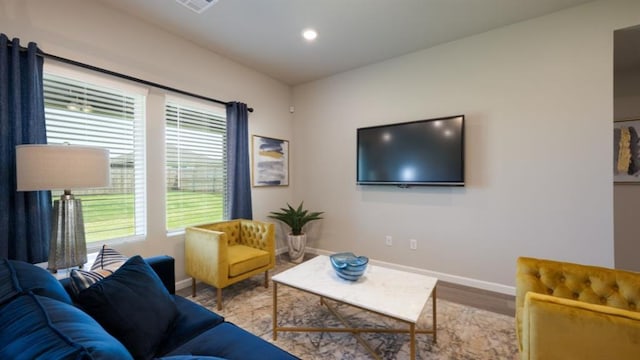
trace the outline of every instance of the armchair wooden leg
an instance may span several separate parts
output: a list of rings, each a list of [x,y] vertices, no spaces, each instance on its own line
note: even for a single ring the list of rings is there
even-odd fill
[[[221,288],[217,288],[217,310],[222,310],[222,290]]]
[[[196,295],[196,279],[194,278],[192,278],[192,297],[195,297]]]
[[[268,269],[266,272],[265,270],[264,286],[266,288],[268,288],[269,282],[269,276]]]

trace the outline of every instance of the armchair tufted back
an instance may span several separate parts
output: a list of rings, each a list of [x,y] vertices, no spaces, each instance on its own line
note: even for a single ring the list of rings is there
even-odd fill
[[[263,250],[268,251],[269,247],[268,240],[274,238],[275,234],[274,225],[270,223],[254,221],[252,220],[240,220],[239,223],[240,232],[239,242],[244,245]]]
[[[517,261],[516,288],[516,317],[518,337],[520,341],[522,329],[522,314],[525,296],[528,291],[594,304],[598,304],[633,311],[640,312],[640,273],[631,272],[600,267],[575,264],[555,261],[521,257]]]
[[[229,246],[240,244],[267,251],[269,251],[269,246],[268,241],[275,236],[275,232],[274,225],[270,223],[252,220],[239,219],[200,225],[197,227],[226,233]]]

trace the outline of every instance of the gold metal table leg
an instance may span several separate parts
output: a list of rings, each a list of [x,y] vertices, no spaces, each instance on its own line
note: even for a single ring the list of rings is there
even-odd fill
[[[360,332],[358,330],[362,329],[354,329],[352,325],[334,308],[323,299],[322,298],[322,302],[333,315],[340,320],[345,327],[344,331],[345,330],[351,331],[352,334],[361,345],[377,360],[381,359],[371,345],[365,340],[360,336]]]
[[[335,332],[340,333],[345,332],[352,333],[358,342],[368,350],[375,359],[379,359],[379,356],[369,343],[359,336],[360,333],[402,333],[410,335],[410,359],[415,360],[417,353],[417,349],[416,334],[433,334],[433,343],[436,343],[437,323],[436,313],[437,303],[436,289],[434,288],[431,295],[432,299],[432,310],[433,320],[431,329],[417,329],[415,324],[373,311],[372,313],[376,313],[390,318],[405,322],[409,325],[409,329],[390,329],[368,328],[353,328],[349,323],[335,308],[331,306],[323,296],[319,296],[319,300],[320,304],[326,306],[332,314],[338,318],[346,328],[337,328],[333,327],[329,328],[320,327],[316,328],[312,327],[291,327],[289,326],[279,327],[277,321],[277,293],[278,283],[274,281],[273,284],[273,340],[277,340],[277,331],[290,332]],[[358,308],[358,306],[344,303],[348,305]],[[337,300],[334,300],[339,303],[343,303]],[[302,291],[307,291],[295,288]],[[309,292],[310,293],[316,295],[315,293]],[[365,310],[367,309],[359,308]]]
[[[432,315],[433,321],[432,319],[433,331],[433,343],[437,343],[437,330],[436,309],[436,290],[437,286],[433,288],[432,297],[432,311],[433,311]]]
[[[411,323],[410,326],[410,358],[411,360],[415,360],[416,354],[415,328],[415,324]]]
[[[277,282],[274,282],[273,285],[273,341],[277,340]]]

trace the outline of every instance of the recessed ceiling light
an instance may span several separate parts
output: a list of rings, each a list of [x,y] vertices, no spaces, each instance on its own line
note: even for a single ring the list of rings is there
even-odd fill
[[[312,41],[316,39],[317,37],[317,33],[315,30],[311,29],[305,29],[302,34],[304,38],[308,41]]]

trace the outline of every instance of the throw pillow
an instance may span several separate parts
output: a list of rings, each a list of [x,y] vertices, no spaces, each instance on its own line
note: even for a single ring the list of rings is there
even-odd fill
[[[70,273],[70,283],[73,294],[77,297],[77,296],[82,290],[86,289],[95,283],[113,274],[113,271],[104,269],[93,271],[88,271],[80,269],[73,269]]]
[[[148,359],[152,358],[158,345],[163,341],[166,334],[171,327],[178,313],[174,300],[153,270],[140,256],[133,256],[110,276],[94,284],[78,294],[77,303],[112,335],[122,342],[132,355],[137,359]]]
[[[112,272],[117,270],[121,266],[128,260],[128,257],[121,254],[116,250],[112,248],[107,247],[107,245],[103,245],[94,262],[91,268],[92,271],[103,269],[111,270]]]
[[[4,259],[0,259],[0,305],[4,304],[20,294],[30,291],[38,295],[49,297],[70,304],[73,302],[66,291],[59,281],[46,270],[37,266],[21,261]]]
[[[71,288],[74,295],[77,296],[79,292],[89,287],[93,284],[109,276],[127,261],[127,257],[121,254],[116,250],[103,245],[92,266],[90,271],[79,269],[73,269],[70,273],[70,278]]]
[[[0,314],[0,359],[24,360],[37,359],[92,359],[96,360],[133,359],[122,344],[109,334],[93,319],[75,306],[46,297],[38,296],[29,292],[16,298],[4,306]]]
[[[156,359],[158,360],[227,360],[222,358],[213,356],[193,355],[173,355],[175,356],[170,356],[159,358]]]

